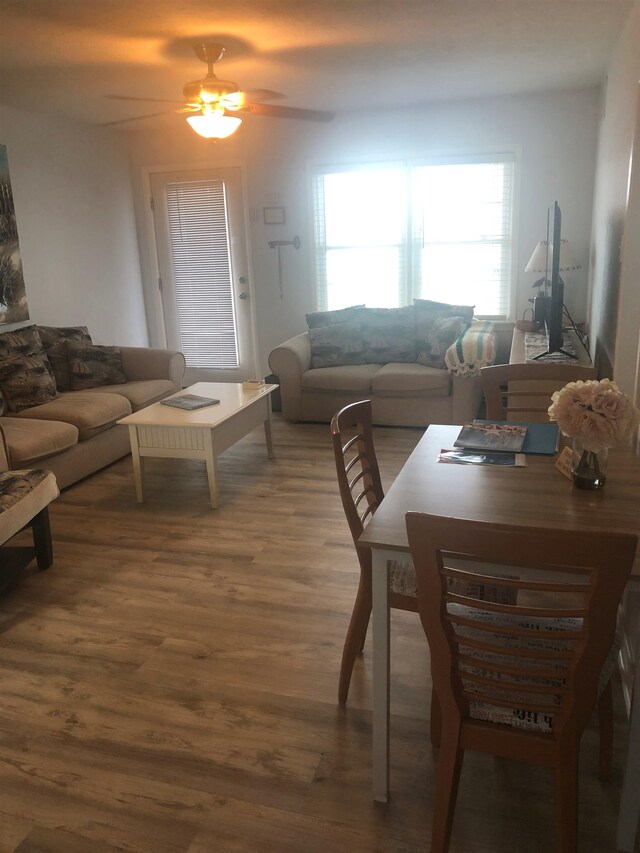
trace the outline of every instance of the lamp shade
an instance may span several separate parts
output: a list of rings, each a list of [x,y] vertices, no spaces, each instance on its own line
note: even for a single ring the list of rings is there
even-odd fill
[[[551,243],[547,241],[540,241],[537,244],[525,269],[526,272],[534,272],[547,273],[551,272],[553,247]],[[580,269],[581,267],[574,254],[568,240],[561,241],[559,264],[560,271],[566,271]]]
[[[566,271],[580,269],[581,267],[574,254],[568,240],[561,240],[560,257],[560,271]]]
[[[242,122],[242,119],[225,115],[216,111],[212,111],[206,114],[187,117],[187,121],[196,133],[205,138],[215,138],[219,139],[228,137],[236,131]]]
[[[551,266],[551,253],[552,249],[551,244],[547,241],[540,241],[537,244],[525,269],[526,272],[540,272],[545,273],[549,271]]]

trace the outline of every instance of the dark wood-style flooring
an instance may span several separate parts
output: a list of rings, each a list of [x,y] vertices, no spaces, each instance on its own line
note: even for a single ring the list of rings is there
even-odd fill
[[[327,425],[288,425],[274,417],[275,460],[268,461],[260,429],[220,457],[221,507],[211,511],[203,465],[192,461],[148,460],[143,505],[136,504],[129,457],[65,491],[50,508],[55,558],[53,568],[40,575],[33,566],[0,599],[0,853],[139,851],[213,853],[413,853],[427,850],[436,758],[428,739],[429,665],[425,640],[415,614],[392,614],[392,801],[384,807],[371,800],[370,638],[354,673],[348,707],[337,706],[337,681],[341,650],[358,580],[357,563],[339,501]],[[554,850],[552,780],[544,770],[471,753],[465,758],[451,853],[540,853]],[[618,691],[614,777],[607,785],[597,780],[597,733],[593,722],[583,740],[580,816],[581,852],[613,852],[626,734]],[[375,429],[383,481],[388,486],[419,439],[419,430]]]

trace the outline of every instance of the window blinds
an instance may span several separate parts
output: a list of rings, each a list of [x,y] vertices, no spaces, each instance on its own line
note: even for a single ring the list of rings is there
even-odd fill
[[[214,179],[201,181],[170,183],[166,188],[171,253],[181,348],[188,366],[204,368],[229,369],[235,368],[239,365],[236,320],[234,310],[225,187],[223,180]]]

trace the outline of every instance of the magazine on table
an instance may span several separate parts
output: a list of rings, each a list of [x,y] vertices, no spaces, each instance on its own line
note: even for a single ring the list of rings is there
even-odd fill
[[[527,431],[527,427],[522,425],[503,422],[483,422],[476,421],[464,425],[454,443],[454,447],[490,451],[513,452],[517,453],[521,451]]]
[[[553,455],[558,451],[560,434],[557,422],[513,422],[514,424],[526,427],[526,434],[521,450],[524,454],[543,455]],[[494,423],[489,421],[479,419],[475,419],[473,424],[481,424]]]
[[[195,410],[220,403],[220,399],[209,398],[191,394],[186,394],[161,400],[161,404],[185,410]]]
[[[441,450],[438,456],[438,461],[443,463],[462,464],[491,465],[496,465],[506,467],[522,467],[526,465],[526,459],[524,454],[505,451],[483,451],[460,448],[453,450]]]

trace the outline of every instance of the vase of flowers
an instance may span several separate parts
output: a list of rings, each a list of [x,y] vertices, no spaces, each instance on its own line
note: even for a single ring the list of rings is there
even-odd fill
[[[563,435],[573,438],[573,455],[572,468],[574,485],[578,488],[595,490],[603,488],[606,480],[606,471],[609,447],[623,443],[628,440],[640,421],[640,413],[614,382],[608,379],[571,382],[552,395],[552,404],[548,409],[551,420],[556,420]]]
[[[608,456],[608,448],[605,447],[596,452],[585,448],[583,440],[574,436],[572,452],[572,481],[577,488],[592,490],[603,489],[606,479]]]

